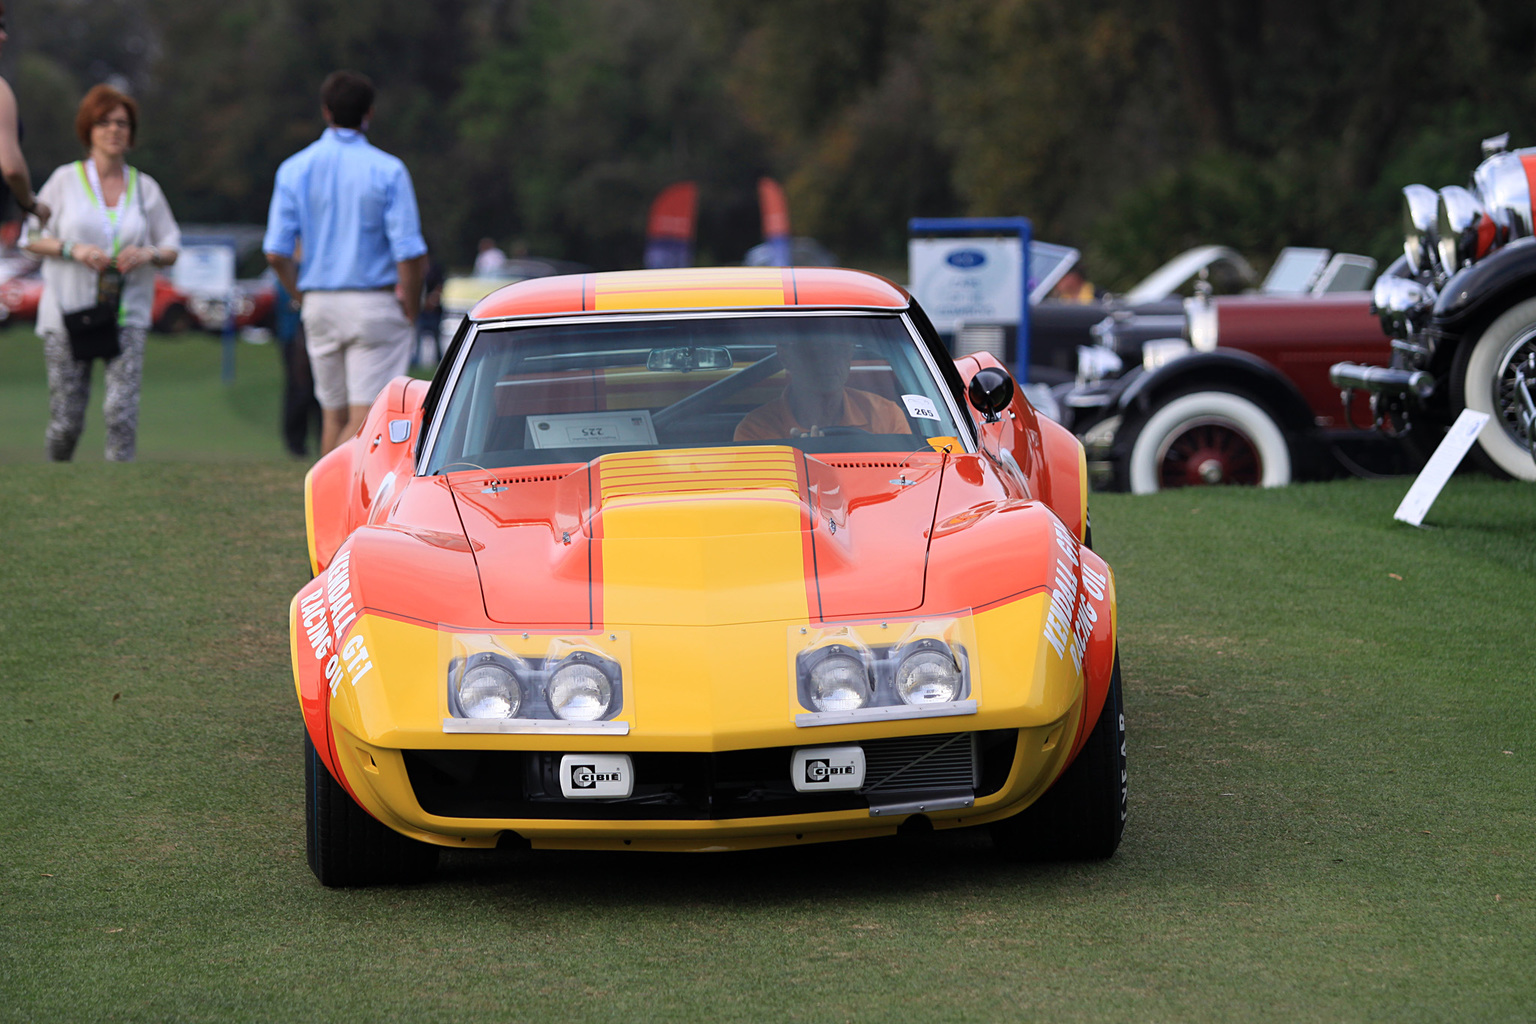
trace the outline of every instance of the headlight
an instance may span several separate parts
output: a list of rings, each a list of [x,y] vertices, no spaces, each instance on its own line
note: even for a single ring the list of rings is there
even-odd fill
[[[488,719],[516,717],[523,703],[522,687],[515,674],[501,663],[489,657],[474,661],[467,666],[460,677],[457,692],[457,703],[463,717]]]
[[[918,705],[950,702],[958,697],[962,682],[960,671],[947,647],[931,641],[923,641],[918,649],[907,655],[898,666],[893,682],[896,694],[905,704]]]
[[[834,645],[826,649],[825,655],[809,670],[809,696],[817,711],[848,711],[863,707],[869,700],[871,693],[870,677],[865,662],[849,649]]]
[[[1459,186],[1448,186],[1440,191],[1437,218],[1437,244],[1441,262],[1447,275],[1454,274],[1465,265],[1479,258],[1491,249],[1497,231],[1479,199],[1468,190]]]
[[[1438,196],[1432,188],[1419,184],[1413,184],[1405,187],[1402,191],[1404,202],[1404,251],[1410,270],[1417,274],[1430,269],[1435,257]]]
[[[1372,310],[1380,319],[1383,329],[1390,337],[1405,338],[1409,337],[1415,315],[1428,308],[1432,301],[1429,293],[1423,285],[1413,279],[1383,275],[1376,282],[1373,289]]]
[[[597,666],[585,660],[572,658],[554,672],[550,679],[548,691],[550,708],[558,718],[570,721],[596,721],[602,719],[609,711],[613,698],[613,686],[607,675]]]

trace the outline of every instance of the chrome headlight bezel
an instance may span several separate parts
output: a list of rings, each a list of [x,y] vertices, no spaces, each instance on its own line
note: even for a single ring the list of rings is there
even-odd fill
[[[1372,299],[1372,311],[1380,319],[1383,329],[1390,337],[1408,338],[1412,332],[1416,320],[1432,306],[1433,296],[1429,289],[1416,279],[1384,275],[1378,278],[1373,288]]]
[[[1433,272],[1438,264],[1437,239],[1436,231],[1439,197],[1435,190],[1421,184],[1412,184],[1403,188],[1404,253],[1410,270],[1415,274]]]
[[[1460,186],[1448,186],[1440,190],[1436,221],[1437,247],[1441,265],[1447,275],[1452,275],[1484,254],[1491,243],[1496,229],[1481,201],[1469,190]]]

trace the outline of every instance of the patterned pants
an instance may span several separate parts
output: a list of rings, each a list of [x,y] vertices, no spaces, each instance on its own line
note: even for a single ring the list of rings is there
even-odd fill
[[[51,461],[70,461],[83,429],[90,392],[92,363],[74,360],[66,333],[49,331],[43,335],[50,395],[49,420],[45,434],[47,458]],[[122,327],[119,332],[120,356],[106,363],[103,411],[106,428],[105,458],[109,461],[130,461],[134,458],[146,331],[145,327]]]

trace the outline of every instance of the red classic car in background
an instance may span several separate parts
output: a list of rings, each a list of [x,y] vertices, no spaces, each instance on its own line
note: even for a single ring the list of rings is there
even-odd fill
[[[180,290],[164,275],[156,275],[152,325],[154,330],[173,333],[187,330],[197,325],[188,306],[188,296]],[[29,272],[0,282],[0,306],[5,312],[5,320],[35,321],[43,286],[41,277],[35,266]]]
[[[1390,356],[1390,344],[1372,310],[1370,292],[1305,292],[1289,294],[1199,295],[1185,302],[1182,316],[1111,315],[1093,329],[1099,343],[1080,350],[1078,381],[1052,389],[1063,421],[1083,439],[1096,485],[1145,493],[1176,486],[1227,484],[1278,486],[1295,479],[1322,478],[1345,472],[1409,470],[1411,458],[1397,444],[1370,432],[1370,423],[1348,423],[1338,390],[1328,381],[1329,366],[1338,361],[1374,362]],[[1327,260],[1327,251],[1311,250],[1318,265]]]

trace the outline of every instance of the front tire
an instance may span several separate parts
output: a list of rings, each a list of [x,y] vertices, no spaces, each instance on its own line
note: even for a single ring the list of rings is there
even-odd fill
[[[1119,846],[1127,814],[1127,771],[1125,729],[1120,665],[1117,651],[1105,704],[1082,750],[1049,790],[1021,813],[992,825],[993,843],[1000,853],[1009,859],[1023,861],[1057,861],[1107,859]]]
[[[1464,407],[1489,414],[1492,420],[1484,427],[1470,453],[1478,467],[1498,477],[1536,482],[1536,463],[1520,429],[1518,401],[1514,394],[1514,369],[1536,351],[1536,297],[1512,306],[1489,325],[1475,343],[1462,345],[1453,364],[1449,393],[1453,417]]]
[[[363,810],[329,772],[305,730],[307,861],[318,880],[328,888],[420,882],[432,874],[438,858],[438,847],[396,833]]]
[[[1226,390],[1203,390],[1178,395],[1155,407],[1134,431],[1124,471],[1132,493],[1145,494],[1175,487],[1241,484],[1276,487],[1292,482],[1292,460],[1285,434],[1269,411],[1246,395]]]

